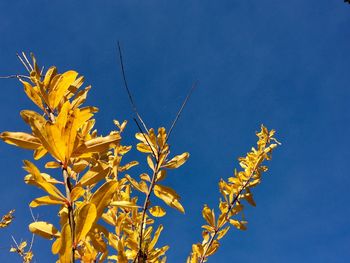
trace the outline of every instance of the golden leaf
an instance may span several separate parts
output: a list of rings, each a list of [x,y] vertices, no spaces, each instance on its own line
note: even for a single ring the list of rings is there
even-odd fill
[[[219,242],[216,240],[214,240],[212,244],[209,248],[206,254],[208,256],[212,255],[218,250],[219,246]]]
[[[217,239],[219,240],[224,237],[227,233],[230,227],[231,226],[227,226],[227,227],[219,231],[217,235]]]
[[[137,161],[134,161],[130,162],[125,165],[118,167],[118,172],[123,172],[130,169],[131,168],[139,164]]]
[[[215,227],[215,215],[213,210],[209,210],[211,209],[206,205],[205,205],[202,211],[203,218],[207,221],[210,226]]]
[[[46,73],[44,79],[43,84],[46,90],[48,88],[50,83],[53,78],[57,73],[57,71],[56,67],[53,66],[49,68]]]
[[[163,186],[159,185],[155,185],[153,190],[155,195],[159,198],[163,200],[166,204],[178,210],[183,213],[185,212],[183,207],[180,203],[179,201],[180,197],[174,190],[168,187]]]
[[[245,221],[240,221],[232,219],[230,219],[229,222],[239,230],[246,230],[247,228],[246,226],[247,222]]]
[[[33,233],[47,239],[51,239],[55,237],[59,237],[60,235],[59,231],[51,224],[43,221],[36,221],[38,222],[34,222],[29,225],[29,230]]]
[[[57,76],[57,80],[51,88],[50,86],[50,90],[48,98],[49,102],[49,105],[51,109],[55,109],[56,108],[68,89],[74,82],[76,78],[78,75],[78,73],[74,71],[68,71],[60,75],[56,75],[54,79],[54,81]]]
[[[185,163],[189,157],[189,153],[187,152],[184,153],[176,156],[169,161],[162,167],[170,169],[175,169],[179,167]]]
[[[75,236],[76,240],[75,243],[77,243],[81,240],[84,240],[86,236],[90,230],[96,218],[96,213],[97,213],[95,205],[92,203],[87,203],[85,204],[79,208],[78,213],[76,224],[75,232]]]
[[[68,222],[62,228],[62,232],[60,240],[59,257],[59,262],[62,263],[71,263],[72,249],[72,245],[71,228]]]
[[[147,144],[143,143],[138,143],[136,146],[137,150],[143,153],[152,153],[152,150]]]
[[[46,155],[47,151],[43,146],[41,146],[37,148],[34,152],[33,156],[35,160],[39,160],[41,158]]]
[[[93,203],[96,207],[97,214],[97,218],[99,218],[102,214],[105,208],[110,202],[112,198],[118,187],[118,183],[115,181],[110,181],[105,183],[98,189],[96,191],[93,195],[91,199],[91,203]]]
[[[40,140],[36,137],[30,134],[22,132],[4,132],[0,134],[0,138],[5,142],[9,144],[15,145],[19,147],[27,149],[34,150],[38,149],[41,145],[41,144]]]
[[[54,255],[59,253],[59,252],[61,245],[61,239],[59,236],[53,243],[51,249],[51,251]]]
[[[82,146],[78,149],[78,153],[90,153],[94,152],[101,153],[105,152],[111,148],[113,146],[118,145],[118,144],[121,139],[121,137],[119,133],[111,133],[110,135],[103,137],[99,137],[86,141],[83,146]]]
[[[75,185],[71,192],[71,201],[73,202],[77,200],[82,196],[84,195],[85,191],[80,185],[76,185],[76,187]]]
[[[28,172],[33,176],[35,181],[35,185],[36,185],[48,193],[55,198],[60,200],[65,201],[65,198],[63,194],[52,184],[46,181],[42,176],[40,172],[36,166],[32,163],[26,160],[25,159],[24,164],[25,164],[24,169]]]
[[[151,207],[149,210],[149,211],[151,214],[152,215],[155,217],[163,217],[166,213],[166,212],[162,207],[158,206],[153,206],[155,207]]]
[[[110,170],[110,169],[108,166],[104,165],[101,163],[98,164],[98,165],[91,168],[83,175],[79,181],[79,183],[83,186],[87,186],[92,185],[97,183],[103,179],[109,174]]]
[[[72,102],[72,108],[76,108],[83,104],[85,101],[86,100],[88,91],[91,89],[91,86],[86,87],[84,90],[79,91],[76,95],[73,101]]]
[[[158,130],[157,141],[160,148],[162,149],[165,144],[167,133],[166,135],[166,131],[164,127],[162,127],[158,128]]]
[[[147,161],[148,165],[151,169],[151,170],[155,171],[155,167],[151,157],[150,155],[147,155]]]
[[[33,102],[35,104],[41,109],[43,110],[44,108],[42,101],[42,100],[39,94],[29,83],[22,80],[20,80],[22,83],[24,87],[24,90],[27,95]]]
[[[62,205],[66,203],[61,199],[58,199],[52,196],[43,196],[38,198],[37,198],[32,201],[29,205],[30,207],[34,208],[39,206],[48,205]]]
[[[149,245],[149,250],[152,250],[156,244],[163,229],[163,226],[161,225],[159,225],[156,231],[152,240]]]
[[[125,201],[121,200],[122,201],[114,201],[110,203],[111,206],[115,206],[123,208],[138,208],[141,206],[138,206],[134,203],[129,201]]]
[[[16,211],[14,210],[15,209],[11,210],[6,214],[3,216],[0,222],[0,228],[4,228],[8,226],[11,223],[14,218],[13,213]]]

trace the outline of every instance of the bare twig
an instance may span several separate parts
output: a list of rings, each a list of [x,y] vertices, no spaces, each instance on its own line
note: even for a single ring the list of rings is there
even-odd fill
[[[123,58],[121,48],[119,40],[118,42],[118,47],[119,57],[121,69],[122,74],[123,78],[124,85],[126,90],[128,94],[129,100],[133,109],[134,113],[141,123],[146,132],[149,132],[145,123],[142,119],[140,115],[137,110],[136,105],[134,101],[131,93],[127,83],[125,71],[124,66]]]
[[[19,80],[23,78],[30,79],[30,78],[29,76],[14,74],[16,75],[1,76],[0,75],[0,79],[10,79],[15,78],[19,79]]]
[[[11,237],[17,248],[18,248],[18,244],[13,236],[11,234]]]
[[[147,144],[150,148],[154,157],[156,158],[157,156],[153,149],[153,148],[147,138],[144,134],[140,125],[136,119],[137,118],[133,118],[133,119],[137,126],[140,132],[143,136],[146,141]]]
[[[30,244],[29,251],[32,251],[32,247],[34,242],[35,236],[36,235],[32,234],[31,243]]]
[[[17,58],[19,59],[24,66],[28,72],[29,74],[31,71],[28,67],[28,66],[24,61],[21,56],[17,53],[16,54]]]
[[[164,145],[165,144],[166,144],[180,116],[183,110],[186,105],[188,100],[193,92],[197,85],[197,82],[194,82],[189,91],[178,112],[172,124],[166,137]]]
[[[22,51],[22,55],[27,63],[31,70],[32,72],[33,70],[33,68],[26,55],[25,52]]]
[[[32,207],[29,207],[31,215],[32,218],[35,223],[38,219],[39,218],[35,218],[35,217],[31,208]]]

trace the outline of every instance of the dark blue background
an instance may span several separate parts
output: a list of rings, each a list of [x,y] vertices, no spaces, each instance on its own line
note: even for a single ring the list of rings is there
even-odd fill
[[[248,208],[245,214],[249,223],[247,232],[232,231],[222,241],[222,247],[209,262],[271,262],[350,262],[349,152],[350,46],[350,6],[342,1],[312,0],[280,1],[276,0],[172,1],[10,1],[0,3],[0,74],[5,75],[25,72],[14,54],[19,51],[34,51],[41,65],[57,65],[60,71],[75,69],[86,77],[86,84],[92,84],[88,104],[98,106],[97,127],[103,135],[113,128],[112,119],[129,120],[124,143],[136,143],[132,134],[137,131],[132,119],[132,114],[126,94],[122,86],[116,51],[117,39],[122,42],[129,85],[134,94],[139,110],[150,127],[169,126],[192,83],[198,79],[199,84],[171,138],[173,153],[190,152],[191,157],[186,165],[168,177],[165,183],[175,188],[182,197],[186,212],[185,216],[168,208],[168,217],[160,221],[166,226],[159,243],[172,246],[168,254],[168,262],[184,262],[193,243],[201,240],[201,210],[204,203],[216,206],[219,196],[217,183],[221,177],[227,178],[237,166],[237,157],[245,154],[256,141],[254,133],[262,123],[278,131],[277,136],[283,144],[275,153],[268,173],[259,187],[254,190],[257,208]],[[31,238],[26,226],[32,221],[27,203],[44,192],[24,184],[21,159],[32,159],[31,152],[0,143],[1,215],[15,207],[16,219],[10,228],[0,231],[0,262],[19,262],[19,258],[8,253],[11,233],[17,240]],[[35,109],[16,80],[0,80],[0,130],[29,131],[18,115],[21,109]],[[37,237],[34,247],[36,262],[54,262],[49,242]],[[56,209],[35,209],[41,219],[56,222]],[[127,157],[131,160],[141,156],[134,151]],[[131,173],[137,176],[135,168]]]

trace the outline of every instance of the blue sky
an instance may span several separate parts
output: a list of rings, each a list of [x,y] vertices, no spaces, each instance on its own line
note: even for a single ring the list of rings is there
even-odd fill
[[[175,188],[182,197],[186,215],[168,209],[168,217],[161,221],[165,226],[160,242],[171,246],[168,256],[168,262],[184,262],[194,242],[200,241],[201,211],[203,204],[216,205],[219,197],[217,183],[221,177],[226,179],[237,165],[237,157],[245,154],[256,141],[254,133],[262,123],[277,130],[277,136],[283,144],[275,153],[268,173],[259,187],[254,190],[257,208],[247,208],[248,232],[233,231],[224,238],[220,250],[209,262],[277,262],[350,262],[350,199],[349,195],[350,173],[348,168],[350,123],[349,101],[350,97],[350,31],[350,6],[342,1],[311,0],[279,1],[275,0],[255,1],[251,0],[195,1],[120,1],[0,1],[0,76],[25,72],[14,55],[19,51],[34,51],[41,65],[57,65],[60,71],[75,69],[86,77],[86,83],[93,86],[87,103],[101,108],[97,117],[97,129],[104,134],[113,128],[112,119],[130,120],[125,139],[125,143],[135,143],[132,133],[138,131],[132,121],[132,114],[126,94],[122,86],[116,51],[117,39],[122,42],[129,85],[134,94],[139,110],[150,127],[169,126],[190,86],[197,80],[198,85],[171,138],[174,153],[189,151],[191,156],[187,164],[167,178],[166,184]],[[15,256],[8,253],[11,233],[18,239],[31,237],[26,226],[31,220],[28,203],[42,192],[24,184],[21,159],[32,159],[31,152],[0,143],[1,183],[2,187],[0,213],[4,214],[12,208],[16,209],[16,219],[11,227],[0,231],[0,262],[17,262]],[[18,114],[21,109],[35,109],[16,80],[1,80],[0,113],[0,131],[28,130]],[[50,243],[37,237],[34,247],[37,262],[55,262],[50,253]],[[37,209],[41,219],[53,221],[56,216],[55,210]],[[141,157],[135,151],[129,156],[130,160]]]

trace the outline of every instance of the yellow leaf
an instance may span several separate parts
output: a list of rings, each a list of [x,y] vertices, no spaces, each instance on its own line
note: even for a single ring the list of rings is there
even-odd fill
[[[159,129],[158,127],[158,133],[157,138],[158,144],[160,148],[164,148],[163,147],[165,143],[166,137],[167,136],[166,131],[164,127],[160,127]]]
[[[51,81],[56,74],[57,72],[56,67],[52,66],[54,67],[50,67],[47,71],[45,75],[43,83],[45,88],[49,88],[48,87]]]
[[[59,76],[59,77],[57,81],[50,91],[49,96],[49,102],[51,110],[56,108],[68,89],[74,82],[76,78],[78,75],[78,73],[74,71],[68,71]]]
[[[148,174],[144,173],[143,172],[140,176],[140,179],[148,182],[151,182],[151,180]]]
[[[250,190],[248,189],[250,188],[246,188],[246,193],[241,197],[245,199],[246,199],[248,203],[255,207],[256,205],[255,200],[254,202],[253,196]]]
[[[27,245],[27,243],[28,242],[24,241],[23,242],[22,241],[18,247],[18,249],[22,251]]]
[[[161,225],[159,225],[158,229],[156,231],[152,240],[149,245],[149,250],[152,250],[156,244],[163,229],[163,226]]]
[[[91,168],[83,175],[79,181],[79,183],[83,186],[87,186],[92,185],[97,183],[103,179],[109,174],[110,170],[110,168],[106,165],[101,164],[103,163],[99,163],[98,165]]]
[[[247,221],[240,221],[232,219],[230,219],[229,222],[238,229],[241,230],[245,230],[248,228],[246,227]]]
[[[179,167],[185,163],[189,157],[189,153],[187,152],[184,153],[176,156],[169,161],[164,165],[162,166],[165,168],[174,169]]]
[[[138,206],[134,203],[129,201],[125,201],[121,200],[123,201],[114,201],[110,203],[111,206],[115,206],[125,208],[138,208],[141,206]]]
[[[51,224],[43,221],[36,221],[38,222],[34,222],[29,225],[29,230],[33,233],[47,239],[51,239],[55,237],[59,237],[60,235],[59,231]]]
[[[45,164],[45,168],[52,169],[57,168],[61,168],[61,164],[57,162],[53,161],[49,161],[51,162],[48,162]]]
[[[132,185],[135,188],[139,191],[144,193],[147,194],[148,192],[148,190],[147,185],[146,187],[147,189],[143,188],[145,187],[139,183],[134,179],[132,178],[127,174],[126,173],[125,177]]]
[[[35,160],[39,160],[41,158],[46,155],[47,151],[43,146],[41,146],[35,150],[33,156]]]
[[[147,144],[143,143],[138,143],[136,146],[137,150],[144,153],[152,153],[152,150]]]
[[[30,134],[22,132],[4,132],[0,134],[0,138],[5,142],[9,144],[15,145],[22,148],[34,150],[38,149],[41,145],[41,144],[40,140],[36,137]]]
[[[219,242],[216,240],[214,240],[212,244],[209,248],[206,255],[208,256],[212,255],[218,250],[219,246]]]
[[[25,111],[21,111],[21,115],[25,122],[30,125],[34,135],[39,139],[46,150],[55,158],[60,161],[64,160],[64,154],[62,154],[62,149],[56,146],[56,141],[60,140],[61,135],[57,127],[50,123],[45,120],[42,116],[37,113],[33,111],[23,110]]]
[[[166,170],[160,170],[157,174],[156,181],[158,182],[164,180],[166,177]]]
[[[217,239],[219,240],[224,237],[227,233],[230,227],[230,226],[227,227],[219,231],[217,235]]]
[[[0,222],[0,228],[4,228],[8,226],[12,221],[14,217],[13,214],[16,211],[14,210],[10,210],[8,213],[3,216]]]
[[[84,90],[79,91],[72,102],[72,108],[76,108],[83,104],[85,101],[86,100],[88,91],[91,89],[91,86],[86,87]]]
[[[210,208],[209,207],[205,205],[202,211],[203,218],[207,221],[210,226],[215,227],[215,216],[214,211],[210,210]]]
[[[24,87],[24,90],[27,95],[40,109],[44,109],[44,108],[41,97],[40,96],[36,90],[34,90],[34,89],[29,83],[22,80],[20,80],[22,83]]]
[[[153,206],[155,207],[151,207],[149,210],[149,211],[151,214],[152,215],[155,217],[163,217],[166,213],[166,212],[162,207],[158,206]]]
[[[76,201],[78,199],[82,196],[84,195],[85,191],[80,185],[77,185],[72,189],[71,194],[71,198],[72,202]]]
[[[118,167],[118,172],[122,172],[126,171],[135,166],[139,164],[137,161],[134,161],[130,162],[125,165]]]
[[[115,181],[110,181],[105,183],[98,189],[96,191],[93,195],[91,199],[91,203],[92,203],[96,206],[97,214],[97,218],[99,218],[102,214],[105,208],[110,202],[112,198],[118,187],[118,183]]]
[[[94,204],[92,203],[87,203],[80,207],[78,211],[78,216],[77,218],[75,231],[76,245],[80,240],[84,240],[87,234],[90,230],[96,218],[96,208]]]
[[[55,198],[60,200],[64,201],[65,199],[64,195],[52,184],[43,179],[43,178],[40,172],[36,166],[32,163],[26,160],[25,159],[24,164],[25,164],[24,169],[28,172],[33,176],[35,181],[35,185],[36,185],[48,193]]]
[[[150,155],[147,155],[147,162],[149,167],[154,171],[155,171],[155,167],[151,157]]]
[[[39,206],[48,205],[61,205],[65,204],[65,202],[61,200],[63,199],[58,199],[52,196],[44,196],[37,198],[32,201],[29,205],[30,207],[34,208]]]
[[[72,244],[71,229],[70,225],[67,223],[62,227],[61,242],[60,240],[61,245],[59,251],[59,262],[62,263],[71,263]]]
[[[57,180],[49,175],[45,173],[41,173],[41,177],[47,182],[48,182],[52,184],[63,184],[63,182]],[[26,184],[34,185],[38,187],[39,187],[33,175],[31,174],[29,174],[25,176],[24,180]]]
[[[54,255],[59,253],[59,252],[61,245],[61,239],[60,237],[58,238],[54,241],[52,245],[51,250]]]
[[[168,187],[163,186],[159,185],[155,185],[153,190],[155,195],[159,198],[163,200],[166,204],[178,210],[183,213],[185,212],[183,207],[182,206],[179,201],[180,197],[174,190]]]
[[[85,144],[78,149],[77,150],[78,153],[90,153],[94,152],[101,153],[108,151],[112,146],[118,145],[121,138],[119,133],[111,133],[110,135],[103,137],[99,137],[86,141]]]

